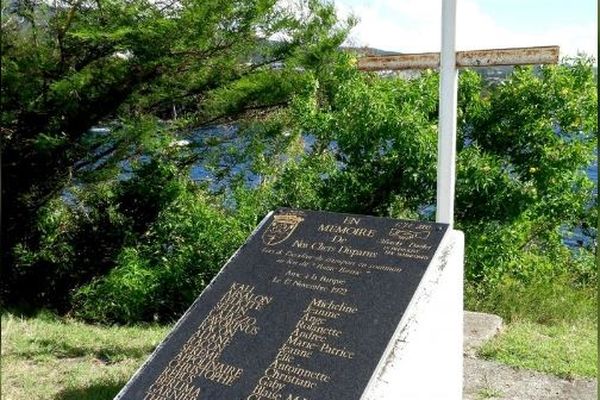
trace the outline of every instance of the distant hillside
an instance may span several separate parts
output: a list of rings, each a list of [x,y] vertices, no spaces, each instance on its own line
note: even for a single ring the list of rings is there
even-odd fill
[[[404,53],[388,51],[376,48],[368,47],[367,46],[359,47],[343,46],[340,48],[344,51],[352,52],[357,54],[360,56],[382,56],[399,55]]]

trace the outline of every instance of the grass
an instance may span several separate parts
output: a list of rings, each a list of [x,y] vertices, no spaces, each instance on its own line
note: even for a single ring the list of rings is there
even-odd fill
[[[508,321],[530,321],[549,326],[559,326],[565,322],[590,321],[597,321],[598,300],[596,294],[596,286],[582,286],[573,282],[573,278],[565,274],[558,274],[553,276],[537,277],[526,283],[521,282],[515,279],[507,278],[493,285],[477,285],[467,282],[465,286],[465,306],[468,310],[487,312],[499,315]]]
[[[485,387],[478,392],[477,397],[478,400],[483,400],[497,398],[503,396],[502,392],[498,390],[493,388]]]
[[[2,345],[1,352],[2,398],[6,400],[39,400],[43,399],[66,400],[97,400],[112,399],[171,328],[155,326],[133,327],[107,327],[93,326],[70,320],[58,319],[47,315],[28,319],[23,319],[11,314],[2,314]]]
[[[107,327],[89,325],[76,321],[45,315],[24,319],[11,314],[2,314],[2,343],[1,354],[2,398],[6,400],[39,400],[43,399],[64,400],[108,400],[114,397],[170,329],[169,326]],[[597,372],[596,355],[597,338],[595,322],[584,320],[547,325],[516,320],[507,325],[504,332],[481,349],[480,355],[509,365],[553,374],[564,378],[581,377],[595,377]],[[491,389],[482,389],[478,398],[485,399],[497,397],[499,393]]]
[[[551,279],[544,277],[534,279],[526,284],[512,279],[505,279],[492,288],[480,287],[469,284],[465,285],[465,304],[468,309],[501,315],[507,323],[503,333],[482,347],[479,352],[480,356],[513,366],[551,374],[568,379],[575,377],[596,377],[598,357],[597,317],[598,301],[595,288],[576,285],[568,274],[559,274]]]
[[[597,374],[597,332],[595,322],[586,320],[559,323],[548,326],[531,322],[517,320],[508,324],[503,333],[483,346],[480,350],[479,355],[485,358],[492,359],[512,366],[544,372],[568,379],[576,377],[586,377],[595,378]]]

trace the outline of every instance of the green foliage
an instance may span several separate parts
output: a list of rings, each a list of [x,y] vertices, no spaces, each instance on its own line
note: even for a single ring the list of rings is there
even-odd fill
[[[79,289],[74,298],[76,315],[85,319],[106,322],[114,321],[123,323],[142,320],[172,320],[196,298],[198,289],[205,287],[231,254],[244,240],[255,221],[247,223],[222,211],[207,194],[196,188],[190,188],[182,193],[160,212],[151,228],[145,232],[143,239],[133,246],[127,246],[122,249],[115,266],[108,274]]]
[[[315,85],[319,89],[306,94],[308,98],[296,103],[296,112],[304,130],[316,136],[315,157],[333,157],[338,163],[337,171],[328,174],[323,182],[322,207],[343,211],[373,213],[382,213],[397,197],[405,200],[407,207],[415,208],[433,196],[435,173],[437,75],[428,74],[416,80],[384,79],[364,75],[353,67],[351,57],[341,55],[337,72],[338,80],[329,75],[323,85]]]
[[[485,277],[483,282],[467,280],[465,288],[465,308],[473,310],[478,310],[502,315],[507,321],[524,320],[551,325],[563,322],[573,322],[589,320],[595,318],[597,307],[597,301],[594,288],[597,284],[597,277],[592,255],[586,252],[575,255],[566,254],[569,250],[562,249],[552,254],[548,249],[543,252],[530,249],[517,256],[513,253],[507,257],[487,254],[500,260],[494,264],[479,260],[469,260],[469,263],[482,262],[491,278]],[[510,249],[509,245],[504,244],[496,247]],[[505,269],[495,270],[494,265],[499,265]],[[485,254],[485,247],[476,247],[471,248],[482,249]]]
[[[112,0],[51,10],[24,1],[16,10],[3,13],[2,96],[3,207],[7,218],[3,223],[3,302],[49,306],[89,320],[125,323],[142,320],[170,320],[178,317],[270,208],[288,206],[431,220],[435,201],[438,100],[438,74],[428,71],[413,80],[358,72],[354,55],[338,50],[354,20],[338,22],[333,5],[314,0],[283,5],[274,1],[187,0],[167,5],[157,2]],[[468,304],[512,316],[528,315],[537,321],[556,321],[565,307],[545,307],[537,314],[530,305],[565,286],[564,297],[586,303],[588,290],[597,283],[588,247],[573,251],[562,243],[563,233],[581,226],[594,238],[592,185],[583,170],[591,161],[597,133],[596,84],[590,59],[576,58],[551,67],[517,68],[505,82],[491,85],[471,70],[460,74],[456,213],[457,227],[465,231]],[[510,298],[517,293],[524,299],[521,310],[510,309]]]
[[[242,122],[276,113],[306,88],[308,72],[326,64],[344,39],[351,21],[337,21],[333,5],[311,0],[284,7],[273,0],[206,1],[190,0],[167,2],[109,0],[100,2],[58,2],[53,8],[42,2],[19,1],[2,4],[2,87],[0,123],[2,131],[2,190],[3,206],[2,243],[2,301],[6,304],[27,303],[52,307],[64,311],[71,309],[71,295],[79,288],[131,259],[137,250],[163,211],[190,190],[188,169],[191,164],[218,161],[219,143],[204,143],[194,148],[184,148],[176,143],[192,130],[224,122]],[[97,125],[109,130],[90,129]],[[143,257],[140,266],[149,264]]]
[[[511,200],[511,215],[519,217],[529,206],[538,216],[559,221],[565,221],[583,211],[582,206],[590,198],[590,183],[581,168],[591,163],[595,134],[597,128],[596,91],[591,70],[591,61],[581,59],[558,67],[543,67],[538,75],[530,68],[517,69],[510,79],[494,89],[485,100],[481,111],[465,121],[472,133],[466,137],[484,150],[498,162],[495,175],[505,174],[513,187],[506,194],[505,200]],[[462,219],[476,220],[482,215],[469,208],[462,210]],[[483,184],[468,195],[477,204],[476,195],[488,185]]]

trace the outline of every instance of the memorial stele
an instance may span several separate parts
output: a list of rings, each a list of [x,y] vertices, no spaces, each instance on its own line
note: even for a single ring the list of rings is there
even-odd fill
[[[233,256],[182,317],[168,336],[115,398],[127,400],[296,400],[460,399],[462,383],[462,323],[456,310],[462,310],[462,235],[445,224],[282,208],[267,215],[246,242]]]

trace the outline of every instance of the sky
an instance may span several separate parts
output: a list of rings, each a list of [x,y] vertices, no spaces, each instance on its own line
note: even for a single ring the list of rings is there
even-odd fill
[[[561,49],[561,56],[574,55],[581,51],[597,59],[597,0],[457,0],[457,50],[555,45],[559,45]],[[366,46],[407,53],[439,51],[441,40],[441,0],[334,0],[338,11],[343,16],[351,13],[360,19],[358,24],[352,31],[349,45]]]

